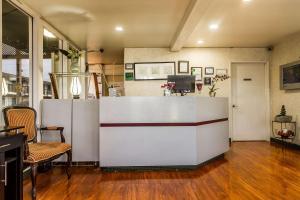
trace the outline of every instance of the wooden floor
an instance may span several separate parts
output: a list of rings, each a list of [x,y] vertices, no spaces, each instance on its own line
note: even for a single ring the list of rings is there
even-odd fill
[[[101,172],[100,170],[92,168],[72,168],[73,175],[70,181],[68,181],[62,169],[58,168],[43,174],[39,174],[37,192],[38,200],[98,200],[170,200],[177,199],[181,200],[190,199],[208,200],[215,199],[237,199],[241,200],[252,199],[260,199],[273,200],[277,199],[296,200],[300,199],[300,151],[287,150],[283,152],[280,146],[272,145],[266,142],[239,142],[232,145],[230,152],[226,153],[225,159],[220,159],[200,168],[195,170],[179,171],[126,172]],[[31,185],[29,180],[24,180],[24,200],[30,200],[30,189]]]

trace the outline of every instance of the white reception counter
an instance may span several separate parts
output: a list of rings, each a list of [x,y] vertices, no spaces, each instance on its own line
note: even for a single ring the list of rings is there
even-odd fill
[[[193,97],[189,96],[183,97],[175,96],[173,97],[103,97],[100,101],[100,136],[99,140],[100,164],[101,167],[151,167],[155,166],[178,167],[182,166],[187,167],[196,166],[225,153],[229,148],[228,104],[228,98]]]

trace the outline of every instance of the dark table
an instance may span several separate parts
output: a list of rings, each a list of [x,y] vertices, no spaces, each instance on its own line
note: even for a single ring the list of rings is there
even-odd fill
[[[0,126],[0,200],[22,200],[23,198],[23,156],[24,152],[23,151],[24,137],[20,130],[25,126],[16,126],[12,127],[4,126]]]

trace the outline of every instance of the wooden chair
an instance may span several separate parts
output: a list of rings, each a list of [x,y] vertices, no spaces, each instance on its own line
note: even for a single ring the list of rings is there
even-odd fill
[[[61,138],[61,142],[37,142],[37,132],[38,130],[36,124],[36,112],[33,108],[27,107],[11,106],[13,107],[7,107],[3,109],[3,113],[6,126],[24,126],[25,128],[21,130],[27,138],[24,147],[25,150],[24,155],[24,164],[30,166],[31,170],[32,192],[32,199],[35,200],[36,198],[36,185],[37,169],[38,165],[46,163],[56,159],[66,153],[68,158],[68,161],[66,167],[66,173],[69,180],[71,176],[69,170],[72,160],[71,145],[65,143],[65,139],[63,135],[63,127],[40,128],[41,130],[54,131],[59,131]]]

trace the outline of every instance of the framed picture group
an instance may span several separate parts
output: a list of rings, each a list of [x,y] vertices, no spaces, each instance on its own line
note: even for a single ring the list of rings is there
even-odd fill
[[[212,66],[204,67],[190,67],[189,61],[184,60],[180,60],[177,64],[177,72],[176,69],[176,62],[150,62],[128,63],[125,64],[125,81],[136,80],[166,80],[169,75],[191,74],[196,77],[196,81],[202,82],[206,85],[211,85],[212,80],[212,76],[217,75],[227,75],[227,69],[216,69]]]

